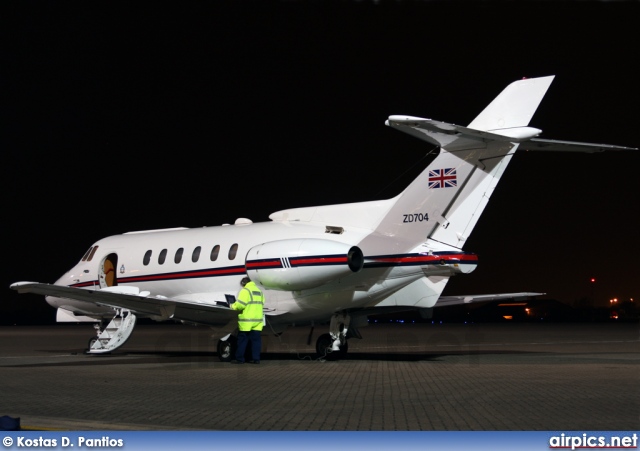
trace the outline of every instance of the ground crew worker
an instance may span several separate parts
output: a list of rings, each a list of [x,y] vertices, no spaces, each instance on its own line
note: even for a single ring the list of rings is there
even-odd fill
[[[252,364],[260,364],[261,340],[261,332],[263,328],[264,320],[263,314],[264,298],[263,294],[256,284],[249,279],[249,277],[244,277],[240,282],[242,287],[237,296],[237,300],[231,306],[231,308],[240,312],[238,318],[238,333],[237,342],[236,363],[245,363],[245,351],[249,340],[251,343]]]

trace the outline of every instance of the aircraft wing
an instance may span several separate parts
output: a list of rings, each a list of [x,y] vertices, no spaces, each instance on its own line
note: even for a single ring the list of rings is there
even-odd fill
[[[544,295],[547,293],[527,292],[518,292],[514,293],[489,294],[477,295],[449,296],[440,296],[433,308],[449,306],[492,301],[497,300],[522,300],[531,297]],[[351,311],[352,318],[364,318],[370,315],[377,315],[397,313],[412,311],[432,310],[430,308],[424,309],[418,306],[398,305],[387,305],[383,306],[377,306]]]
[[[491,301],[496,300],[514,300],[523,299],[534,296],[540,296],[547,293],[525,292],[518,292],[516,293],[488,294],[480,295],[447,296],[440,296],[434,307],[440,307],[453,305],[466,304]]]
[[[225,306],[173,299],[160,296],[152,296],[149,292],[141,291],[136,287],[126,286],[119,286],[93,290],[33,282],[18,282],[11,285],[11,288],[21,293],[30,293],[89,302],[97,305],[115,308],[126,308],[135,314],[156,317],[162,320],[174,319],[209,325],[226,325],[232,320],[237,320],[237,312]]]

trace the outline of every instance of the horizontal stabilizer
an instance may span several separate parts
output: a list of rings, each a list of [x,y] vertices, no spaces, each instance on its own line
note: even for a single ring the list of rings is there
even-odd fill
[[[390,126],[427,142],[445,148],[451,148],[455,144],[455,150],[478,147],[478,143],[485,143],[490,141],[520,143],[519,149],[523,150],[544,151],[560,151],[594,153],[608,151],[639,150],[635,148],[605,144],[576,142],[559,140],[552,140],[536,138],[542,131],[534,127],[524,126],[487,131],[477,130],[462,126],[444,122],[410,116],[393,115],[386,121],[386,125]]]
[[[439,121],[409,116],[393,115],[386,121],[386,125],[393,127],[429,142],[435,142],[444,147],[447,143],[451,141],[451,137],[475,139],[473,140],[484,141],[522,142],[540,134],[542,130],[531,127],[522,126],[484,131]]]
[[[521,143],[520,148],[522,150],[547,151],[558,151],[579,152],[594,153],[608,151],[619,151],[638,150],[637,148],[633,148],[613,145],[565,141],[540,139],[534,138]]]

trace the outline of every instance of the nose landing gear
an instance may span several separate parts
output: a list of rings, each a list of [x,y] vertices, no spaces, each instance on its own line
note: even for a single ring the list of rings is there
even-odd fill
[[[217,350],[219,358],[221,362],[229,362],[235,358],[236,351],[237,347],[237,341],[236,337],[232,335],[228,335],[226,338],[224,337],[218,341]]]

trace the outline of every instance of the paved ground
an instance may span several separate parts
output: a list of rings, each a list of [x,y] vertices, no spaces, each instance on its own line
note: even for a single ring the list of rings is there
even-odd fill
[[[426,430],[640,430],[640,336],[638,323],[552,324],[375,324],[361,330],[364,340],[351,339],[348,359],[337,361],[318,360],[306,343],[309,330],[300,328],[266,339],[261,365],[235,365],[219,362],[207,328],[177,325],[139,325],[126,345],[112,355],[89,356],[82,353],[93,330],[89,325],[65,325],[34,327],[0,327],[0,415],[20,417],[23,428],[78,430]],[[313,343],[321,331],[316,327]]]

